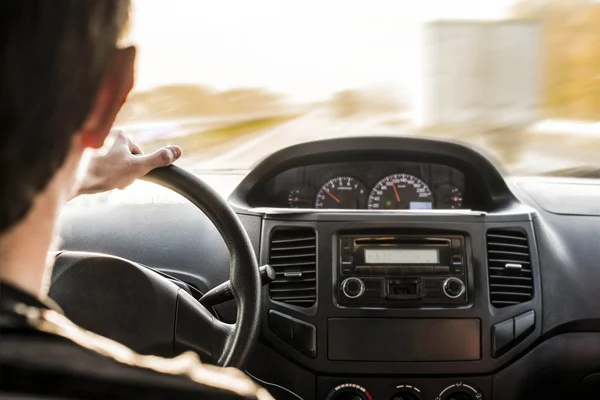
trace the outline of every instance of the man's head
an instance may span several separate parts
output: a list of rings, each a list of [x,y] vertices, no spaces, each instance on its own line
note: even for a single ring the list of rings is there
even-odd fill
[[[135,54],[134,48],[118,49],[117,44],[127,22],[130,0],[1,0],[0,6],[0,236],[23,219],[30,210],[38,195],[52,182],[55,192],[64,197],[72,188],[83,149],[101,147],[133,83],[133,65]]]

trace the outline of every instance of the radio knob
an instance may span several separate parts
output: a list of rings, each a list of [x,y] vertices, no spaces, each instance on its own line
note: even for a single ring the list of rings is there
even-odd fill
[[[357,298],[363,295],[365,291],[365,284],[361,279],[353,277],[349,277],[343,281],[341,286],[343,294],[347,297],[353,299]]]
[[[443,290],[445,295],[449,298],[454,299],[460,297],[465,291],[465,286],[463,282],[459,279],[454,277],[450,277],[445,280],[443,284]]]

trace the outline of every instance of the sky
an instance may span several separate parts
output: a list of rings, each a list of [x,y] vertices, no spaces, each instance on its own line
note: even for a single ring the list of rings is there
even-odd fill
[[[138,53],[135,91],[173,83],[194,83],[208,85],[220,90],[238,87],[263,87],[286,95],[294,101],[316,101],[328,98],[330,94],[343,89],[386,85],[400,95],[409,95],[419,69],[420,28],[423,21],[438,19],[491,19],[503,17],[514,0],[215,0],[134,0],[129,40],[138,46]]]

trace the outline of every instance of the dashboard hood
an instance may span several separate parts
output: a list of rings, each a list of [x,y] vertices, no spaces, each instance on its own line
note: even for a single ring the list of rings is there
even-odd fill
[[[339,138],[299,144],[277,151],[259,162],[241,182],[228,199],[231,205],[240,209],[252,209],[252,198],[257,190],[261,189],[264,183],[283,171],[298,167],[314,164],[323,164],[341,162],[350,162],[395,161],[399,160],[443,164],[463,172],[472,185],[481,188],[482,198],[478,203],[483,211],[504,208],[517,200],[507,185],[502,172],[502,167],[490,157],[479,152],[464,144],[434,139],[406,137],[394,137],[383,136],[373,137]]]

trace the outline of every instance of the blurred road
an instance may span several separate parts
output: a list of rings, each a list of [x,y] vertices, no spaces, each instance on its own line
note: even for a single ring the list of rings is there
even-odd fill
[[[115,124],[114,128],[123,130],[133,137],[139,143],[160,139],[175,138],[216,129],[234,124],[247,122],[259,119],[263,119],[302,114],[308,110],[305,106],[291,106],[283,109],[262,112],[233,115],[195,117],[186,118],[161,120],[119,124]]]
[[[382,123],[391,116],[359,117],[341,120],[333,118],[327,109],[316,109],[298,118],[261,133],[255,136],[244,143],[207,160],[200,158],[206,155],[189,160],[186,167],[195,170],[210,170],[222,168],[233,169],[247,169],[263,158],[280,149],[304,142],[341,137],[386,135],[399,135],[403,133],[398,127],[387,126]]]
[[[300,143],[324,139],[359,136],[405,136],[420,135],[462,142],[495,158],[508,175],[536,175],[567,168],[578,167],[582,165],[596,167],[600,165],[600,124],[583,123],[564,121],[545,121],[526,128],[488,129],[472,125],[452,128],[446,127],[433,130],[421,131],[410,125],[408,115],[386,114],[367,116],[361,115],[343,119],[336,118],[327,107],[296,110],[301,116],[282,124],[227,143],[209,153],[185,154],[178,164],[200,174],[216,170],[248,170],[259,161],[277,150]],[[174,137],[173,143],[177,142],[177,136],[183,135],[190,129],[195,133],[204,128],[210,129],[217,125],[250,120],[258,116],[249,114],[237,116],[183,119],[178,121],[158,121],[126,127],[128,132],[135,136],[139,131],[144,138]]]
[[[600,135],[590,135],[561,131],[544,131],[539,129],[523,128],[473,132],[466,135],[452,136],[441,132],[438,136],[453,140],[459,140],[492,157],[506,174],[518,176],[547,174],[553,172],[582,166],[600,168]]]
[[[237,143],[218,154],[205,154],[191,155],[181,160],[179,164],[197,173],[220,169],[237,170],[248,170],[259,161],[277,150],[300,143],[331,138],[361,136],[401,136],[422,135],[454,141],[459,141],[494,158],[506,173],[513,175],[536,175],[556,170],[584,165],[591,166],[599,166],[600,135],[562,133],[555,130],[545,131],[536,125],[532,128],[495,130],[489,131],[472,127],[468,130],[460,129],[441,129],[424,133],[415,129],[408,124],[389,124],[390,120],[398,120],[398,116],[386,115],[367,117],[362,116],[344,119],[335,119],[327,109],[315,109],[298,118],[268,130],[260,132],[241,143]]]

